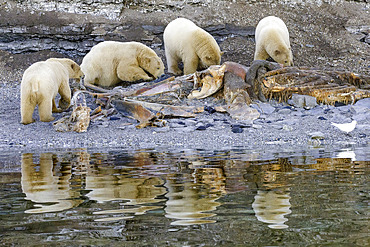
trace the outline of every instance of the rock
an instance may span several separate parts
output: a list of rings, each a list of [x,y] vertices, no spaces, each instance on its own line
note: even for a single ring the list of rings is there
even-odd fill
[[[310,109],[306,111],[306,114],[313,116],[319,115],[324,113],[324,111],[322,107],[318,106],[317,106],[314,108]]]
[[[274,112],[275,110],[275,106],[274,108],[271,104],[267,103],[262,103],[264,102],[257,104],[251,104],[251,107],[257,110],[262,114],[263,113],[268,115]]]
[[[362,99],[358,101],[353,105],[355,106],[363,106],[369,108],[370,108],[370,98],[364,98],[366,99]]]
[[[359,105],[353,105],[352,107],[351,105],[351,110],[353,110],[355,114],[369,114],[370,112],[370,107]]]
[[[186,126],[195,126],[198,122],[196,120],[192,119],[185,119],[184,122]]]
[[[232,128],[232,132],[235,133],[242,133],[243,132],[243,128],[242,128],[238,126],[233,126]]]
[[[207,106],[205,106],[204,109],[205,111],[211,114],[216,112],[216,111],[213,107]]]
[[[206,130],[207,128],[207,126],[203,125],[199,125],[199,126],[194,129],[197,130]]]
[[[278,113],[280,114],[287,115],[285,114],[290,114],[291,113],[291,109],[287,108],[283,108],[279,110]]]
[[[294,106],[300,108],[311,109],[317,106],[316,98],[312,96],[307,95],[293,94],[292,95],[291,102],[292,102]]]
[[[320,116],[317,118],[320,120],[327,120],[327,118]]]

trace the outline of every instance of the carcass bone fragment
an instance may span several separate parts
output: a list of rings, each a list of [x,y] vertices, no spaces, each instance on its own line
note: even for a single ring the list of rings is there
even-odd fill
[[[82,91],[77,91],[74,95],[71,101],[71,105],[73,106],[73,110],[71,115],[70,116],[66,116],[53,123],[54,128],[58,131],[64,132],[71,131],[82,132],[86,132],[90,122],[90,113],[91,109],[90,108],[86,106],[86,102],[85,97]]]
[[[168,117],[194,117],[196,113],[200,113],[204,111],[204,107],[186,106],[175,106],[162,104],[152,103],[136,100],[127,99],[123,100],[117,100],[111,101],[117,111],[123,115],[123,116],[133,118],[139,121],[140,123],[136,128],[142,128],[148,126],[163,126],[166,124],[164,120],[160,120],[159,118]]]
[[[199,81],[194,79],[195,84],[199,83],[202,87],[200,91],[196,90],[192,91],[188,97],[190,99],[200,99],[205,98],[213,94],[219,90],[222,87],[223,83],[223,78],[226,66],[227,65],[222,65],[221,67],[216,65],[212,66],[211,66],[201,75],[205,76]]]
[[[255,120],[260,116],[259,112],[255,109],[250,107],[251,99],[248,93],[248,89],[252,87],[245,83],[244,79],[246,74],[247,69],[243,66],[235,63],[228,63],[227,65],[228,69],[224,76],[224,98],[227,105],[226,110],[230,115],[233,119],[242,120]]]
[[[165,124],[164,120],[159,120],[160,114],[156,114],[147,109],[137,102],[128,102],[125,100],[113,100],[112,103],[115,109],[124,116],[127,117],[135,119],[139,121],[139,125],[135,126],[138,128],[143,128],[149,126],[156,126],[155,122],[160,123],[159,126],[164,126]]]

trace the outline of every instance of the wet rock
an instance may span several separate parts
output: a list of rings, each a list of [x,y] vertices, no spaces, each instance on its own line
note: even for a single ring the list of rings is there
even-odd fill
[[[320,116],[317,118],[320,120],[327,120],[327,118]]]

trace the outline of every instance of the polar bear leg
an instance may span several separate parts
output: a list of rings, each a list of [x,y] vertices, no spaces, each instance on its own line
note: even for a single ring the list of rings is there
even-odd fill
[[[184,66],[184,75],[192,74],[193,73],[197,71],[199,63],[199,59],[197,55],[195,54],[191,56],[190,55],[186,57],[184,61],[183,60]]]
[[[34,110],[36,106],[36,103],[31,102],[26,100],[22,100],[21,105],[21,123],[24,124],[29,124],[35,122],[35,121],[32,117]]]
[[[119,64],[117,68],[117,75],[120,80],[125,81],[137,81],[142,79],[145,80],[152,80],[153,78],[148,75],[143,69],[135,65],[128,66],[125,64]],[[126,72],[130,71],[129,72],[129,73]]]
[[[177,75],[181,75],[182,73],[182,71],[178,68],[178,64],[179,60],[176,56],[172,55],[168,50],[169,49],[165,49],[165,52],[167,64],[168,72]]]
[[[254,56],[254,60],[265,60],[269,58],[270,57],[268,53],[267,53],[265,49],[260,47],[261,48],[256,48],[255,54]]]
[[[59,106],[61,109],[58,108],[60,111],[65,110],[69,107],[71,100],[71,91],[70,89],[68,80],[66,80],[62,82],[58,91],[61,97],[60,101],[59,102]],[[54,104],[56,108],[55,101],[53,98],[53,110],[54,108]]]
[[[52,105],[53,99],[46,97],[46,99],[45,97],[41,103],[40,102],[38,108],[39,112],[40,120],[44,122],[49,122],[54,120],[54,117],[52,117]]]
[[[56,102],[55,104],[55,99],[53,99],[52,102],[52,112],[54,113],[58,113],[62,112],[62,109],[57,107]]]

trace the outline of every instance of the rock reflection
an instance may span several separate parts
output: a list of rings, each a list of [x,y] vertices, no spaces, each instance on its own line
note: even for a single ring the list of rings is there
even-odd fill
[[[225,193],[225,177],[222,170],[219,168],[196,168],[190,176],[173,175],[172,178],[167,179],[165,186],[168,189],[166,206],[165,210],[167,218],[177,219],[170,224],[173,225],[188,225],[212,223],[217,221],[210,219],[206,219],[214,216],[217,214],[211,212],[216,210],[220,203],[215,201],[218,199]]]
[[[287,215],[291,213],[290,207],[291,207],[290,201],[290,197],[289,193],[281,191],[265,191],[259,190],[255,196],[255,200],[252,204],[252,207],[258,220],[265,223],[269,223],[268,227],[275,229],[281,229],[288,228],[288,225],[284,224],[288,219],[283,216]]]
[[[81,203],[81,200],[72,199],[80,196],[78,193],[71,190],[70,183],[71,175],[71,164],[57,166],[57,161],[56,156],[50,153],[41,153],[39,164],[35,164],[33,161],[33,154],[22,154],[21,168],[22,175],[21,182],[22,190],[26,195],[26,199],[39,204],[35,204],[36,209],[29,209],[24,212],[27,213],[42,213],[62,211],[73,207]],[[56,171],[58,167],[60,171]]]

